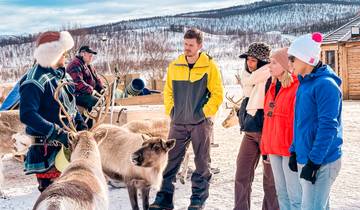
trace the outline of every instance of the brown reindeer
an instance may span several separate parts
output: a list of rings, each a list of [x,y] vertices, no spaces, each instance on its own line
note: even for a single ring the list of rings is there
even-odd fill
[[[20,156],[25,154],[31,142],[30,138],[24,134],[24,126],[21,124],[18,111],[1,111],[0,114],[0,198],[7,198],[7,196],[3,193],[2,188],[4,181],[4,177],[2,169],[2,156],[6,154],[20,155]]]
[[[152,137],[160,137],[164,139],[166,139],[168,136],[169,131],[170,127],[170,120],[166,118],[161,119],[160,117],[160,119],[156,119],[136,120],[132,121],[123,125],[122,127],[125,128],[134,133],[144,134],[148,135]]]
[[[238,125],[239,121],[238,122],[237,112],[239,111],[241,102],[243,99],[243,97],[241,98],[237,101],[234,100],[234,96],[230,97],[227,94],[229,93],[226,93],[225,98],[233,105],[229,107],[226,101],[226,109],[230,109],[230,111],[228,115],[222,123],[222,125],[224,128],[228,128],[232,127],[236,125]]]
[[[127,129],[134,133],[146,134],[146,135],[154,137],[160,137],[166,139],[168,135],[170,128],[170,120],[168,119],[150,119],[146,120],[135,120],[128,123],[122,126],[122,127]],[[188,172],[191,150],[192,150],[192,146],[188,143],[188,148],[186,149],[186,153],[183,161],[182,164],[181,170],[178,172],[177,177],[182,184],[185,184]]]
[[[2,103],[6,98],[8,94],[13,88],[15,85],[15,83],[4,83],[6,84],[1,84],[0,87],[0,103]]]
[[[148,209],[149,205],[149,192],[151,187],[159,190],[162,180],[162,174],[166,166],[168,158],[168,151],[173,148],[175,144],[175,140],[165,140],[161,137],[147,137],[143,134],[132,132],[135,131],[139,132],[141,129],[135,130],[136,125],[143,129],[142,132],[151,134],[148,129],[144,129],[145,127],[138,121],[123,127],[113,125],[103,124],[99,126],[99,129],[107,129],[108,133],[107,138],[103,140],[99,147],[103,169],[105,174],[112,179],[124,181],[127,186],[130,200],[133,210],[139,209],[137,197],[137,190],[141,191],[143,204],[143,209]]]
[[[96,129],[105,118],[106,114],[101,117],[101,112],[96,116],[97,120],[91,130],[77,132],[71,118],[67,113],[64,107],[59,100],[59,90],[65,85],[70,83],[62,83],[57,88],[54,95],[55,100],[59,103],[60,109],[59,116],[64,128],[69,132],[71,137],[69,141],[71,150],[71,161],[64,171],[61,176],[42,193],[34,205],[33,210],[67,210],[71,209],[94,210],[104,210],[108,209],[108,193],[106,181],[102,169],[100,153],[97,146],[106,138],[107,133],[107,129]],[[109,109],[111,92],[109,87],[108,91],[105,112]],[[66,117],[70,127],[65,124],[62,119],[62,118]],[[66,115],[64,116],[60,113],[62,112]]]
[[[21,160],[23,160],[23,156],[26,154],[29,147],[31,143],[31,138],[25,134],[25,126],[20,121],[19,110],[10,110],[6,111],[1,111],[0,114],[0,154],[4,154],[11,153],[13,154]],[[11,150],[6,149],[6,145],[13,147]],[[5,149],[6,151],[2,151]]]

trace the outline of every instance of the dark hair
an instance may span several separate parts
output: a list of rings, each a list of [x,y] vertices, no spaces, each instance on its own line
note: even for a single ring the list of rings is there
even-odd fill
[[[192,29],[187,30],[184,35],[184,39],[196,39],[196,40],[198,44],[202,44],[203,40],[203,34],[199,29],[195,28],[190,28]]]
[[[268,62],[257,59],[257,69],[258,69],[264,66],[270,62]],[[250,73],[252,72],[249,70],[249,69],[246,61],[247,60],[246,58],[245,63],[245,70]]]

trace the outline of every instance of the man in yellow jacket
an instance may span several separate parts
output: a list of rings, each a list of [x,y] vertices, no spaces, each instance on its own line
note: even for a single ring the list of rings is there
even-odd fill
[[[164,101],[166,113],[171,116],[171,126],[169,134],[169,139],[176,139],[176,145],[169,153],[169,157],[168,164],[163,174],[163,180],[161,188],[157,195],[154,203],[150,206],[149,210],[168,210],[174,208],[173,201],[174,187],[173,183],[185,154],[188,143],[191,141],[194,151],[196,168],[191,178],[192,184],[192,193],[190,205],[187,210],[196,210],[203,209],[206,200],[209,194],[209,182],[211,177],[211,173],[209,167],[210,138],[213,127],[213,123],[211,119],[216,113],[223,100],[223,86],[220,72],[212,57],[201,51],[203,39],[202,32],[197,29],[189,29],[184,36],[184,53],[169,65],[164,93]]]

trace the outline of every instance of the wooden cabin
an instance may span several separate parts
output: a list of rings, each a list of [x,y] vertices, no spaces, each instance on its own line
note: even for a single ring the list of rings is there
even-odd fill
[[[348,21],[348,23],[324,36],[322,47],[321,60],[325,63],[331,66],[337,74],[341,77],[342,81],[343,98],[346,100],[356,99],[360,100],[360,15]]]

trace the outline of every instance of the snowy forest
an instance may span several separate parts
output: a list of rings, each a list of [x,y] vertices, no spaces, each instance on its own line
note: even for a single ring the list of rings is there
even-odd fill
[[[325,0],[317,1],[299,0],[295,1],[275,0],[257,2],[250,4],[214,10],[186,13],[177,15],[130,20],[90,27],[83,27],[70,23],[58,30],[70,30],[74,37],[76,43],[71,53],[72,57],[80,45],[87,44],[97,49],[99,53],[94,63],[98,71],[110,73],[116,66],[122,75],[131,72],[138,72],[155,79],[162,79],[166,71],[166,67],[171,60],[182,51],[182,37],[184,29],[195,26],[205,32],[204,50],[217,60],[222,72],[226,72],[225,83],[231,83],[234,79],[233,75],[242,68],[241,63],[233,62],[238,60],[238,54],[253,41],[263,41],[268,43],[274,48],[288,45],[293,36],[313,31],[318,31],[326,33],[340,26],[358,14],[360,7],[360,1],[345,1]],[[10,82],[17,80],[33,63],[32,55],[34,47],[34,40],[37,34],[28,34],[17,36],[0,36],[0,80]]]

